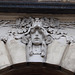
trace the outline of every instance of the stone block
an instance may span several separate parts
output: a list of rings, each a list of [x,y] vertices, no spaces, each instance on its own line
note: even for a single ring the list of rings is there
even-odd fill
[[[61,66],[73,72],[75,72],[75,43],[71,43],[67,51],[64,56],[62,61]]]
[[[8,66],[9,64],[10,66],[10,61],[9,60],[7,51],[4,43],[2,42],[4,41],[0,41],[0,69],[1,69]]]
[[[7,46],[7,48],[9,51],[12,61],[13,64],[19,63],[26,62],[26,50],[25,52],[26,48],[25,50],[25,45],[19,41],[14,39],[10,39],[12,40],[8,40],[6,44]]]
[[[64,52],[67,46],[66,42],[64,41],[66,41],[65,38],[61,38],[60,40],[55,40],[52,42],[53,43],[48,45],[47,58],[46,62],[52,64],[60,65],[61,60]]]

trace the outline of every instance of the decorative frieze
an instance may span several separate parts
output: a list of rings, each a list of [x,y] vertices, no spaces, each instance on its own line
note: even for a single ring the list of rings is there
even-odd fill
[[[62,23],[59,19],[55,18],[45,18],[47,17],[43,18],[34,18],[28,17],[30,18],[24,18],[22,19],[20,18],[13,22],[11,20],[9,21],[5,21],[1,20],[0,25],[0,29],[4,30],[2,29],[4,29],[5,32],[1,34],[3,35],[0,35],[1,37],[0,38],[6,42],[6,41],[9,35],[10,37],[11,33],[13,35],[15,39],[21,39],[24,34],[28,34],[26,33],[29,32],[31,28],[29,27],[32,27],[33,24],[35,26],[36,25],[35,21],[36,19],[37,24],[41,26],[40,27],[44,28],[44,30],[50,34],[54,39],[58,39],[62,36],[67,37],[67,33],[68,34],[70,33],[66,31],[65,28],[69,28],[74,29],[75,27],[74,28],[75,22],[74,21],[68,22],[63,22],[62,20]],[[8,31],[5,31],[6,30]]]

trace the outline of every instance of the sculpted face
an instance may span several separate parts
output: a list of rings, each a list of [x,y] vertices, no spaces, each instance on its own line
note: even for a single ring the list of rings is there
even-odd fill
[[[33,44],[38,45],[42,43],[42,38],[43,40],[41,32],[42,31],[36,30],[33,29],[31,32],[31,36],[32,42]]]

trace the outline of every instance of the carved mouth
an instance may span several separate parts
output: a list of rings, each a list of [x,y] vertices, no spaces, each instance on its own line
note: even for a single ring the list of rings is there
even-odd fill
[[[39,38],[38,37],[34,38],[38,40]]]

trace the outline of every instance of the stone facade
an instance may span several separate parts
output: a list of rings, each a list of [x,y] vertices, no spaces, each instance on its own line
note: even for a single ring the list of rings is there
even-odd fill
[[[57,15],[48,14],[44,15],[40,14],[21,14],[21,13],[18,15],[13,13],[12,15],[10,14],[9,16],[9,14],[0,16],[0,41],[1,39],[0,44],[0,67],[1,69],[10,65],[18,63],[27,62],[46,62],[46,63],[58,65],[69,70],[73,72],[75,72],[75,50],[74,52],[75,44],[75,15]]]

